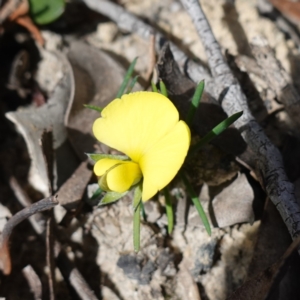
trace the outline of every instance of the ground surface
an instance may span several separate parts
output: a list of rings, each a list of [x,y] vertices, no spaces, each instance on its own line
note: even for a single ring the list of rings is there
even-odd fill
[[[98,113],[81,108],[83,103],[102,104],[113,99],[129,64],[135,57],[139,57],[135,70],[141,77],[136,89],[143,89],[153,54],[151,41],[120,29],[107,18],[88,9],[79,1],[70,1],[65,15],[58,21],[40,30],[45,42],[44,48],[38,46],[27,31],[15,25],[6,26],[0,42],[0,191],[0,225],[2,230],[10,217],[27,205],[24,201],[35,202],[50,195],[47,170],[40,146],[43,129],[52,129],[56,160],[54,192],[58,194],[59,204],[53,210],[17,225],[10,239],[12,270],[10,275],[2,275],[0,281],[0,296],[10,299],[39,299],[39,282],[42,287],[42,299],[174,299],[203,299],[214,300],[247,298],[230,298],[232,293],[248,279],[254,277],[279,259],[291,243],[291,238],[280,216],[266,195],[253,172],[233,155],[219,146],[222,141],[203,148],[194,166],[189,166],[192,181],[212,224],[212,237],[208,236],[181,182],[175,180],[171,187],[176,211],[174,232],[168,236],[164,197],[160,195],[145,204],[147,221],[141,224],[141,251],[137,254],[133,252],[131,195],[112,205],[99,208],[89,199],[95,189],[96,178],[91,173],[91,167],[81,162],[84,158],[83,153],[104,150],[91,135],[91,126]],[[252,58],[250,43],[258,34],[265,36],[276,57],[291,77],[295,87],[299,88],[299,47],[296,40],[279,28],[276,19],[280,15],[278,11],[261,15],[254,0],[200,0],[215,35],[231,65],[245,90],[251,110],[271,140],[282,152],[287,174],[299,194],[299,132],[259,72],[251,71],[245,57]],[[188,54],[207,65],[205,52],[189,16],[178,1],[139,1],[129,0],[119,2],[123,7],[162,32]],[[300,299],[300,292],[295,279],[299,276],[300,264],[298,256],[294,254],[280,272],[280,279],[266,289],[272,291],[268,299]],[[13,65],[22,63],[29,66],[19,76]],[[79,280],[79,271],[87,284]],[[31,266],[34,271],[28,272],[25,266]],[[212,120],[217,113],[205,117]]]

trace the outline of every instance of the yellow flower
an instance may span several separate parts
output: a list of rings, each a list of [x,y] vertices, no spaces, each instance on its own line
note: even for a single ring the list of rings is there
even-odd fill
[[[132,185],[137,184],[143,177],[142,200],[147,201],[168,184],[175,176],[184,162],[190,143],[190,131],[186,123],[179,120],[179,115],[177,110],[170,100],[161,94],[153,92],[137,92],[124,95],[120,99],[116,99],[103,109],[101,113],[102,117],[97,119],[93,125],[93,132],[96,138],[101,142],[127,155],[131,159],[126,161],[116,159],[104,158],[96,162],[94,167],[94,171],[97,176],[105,176],[107,189],[115,192],[122,193],[130,189]]]

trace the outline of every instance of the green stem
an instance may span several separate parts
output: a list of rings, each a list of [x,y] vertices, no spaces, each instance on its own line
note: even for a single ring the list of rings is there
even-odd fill
[[[163,191],[165,198],[166,211],[168,223],[168,234],[171,234],[173,230],[174,224],[174,215],[172,203],[170,194],[168,188],[164,188]]]
[[[211,228],[207,217],[205,213],[197,195],[188,179],[183,171],[181,171],[180,174],[182,180],[187,189],[192,201],[196,208],[200,217],[209,236],[211,236]]]
[[[133,206],[134,211],[133,224],[133,238],[134,248],[135,252],[138,252],[140,249],[140,214],[141,202],[141,198],[142,188],[140,183],[136,188],[134,193]]]

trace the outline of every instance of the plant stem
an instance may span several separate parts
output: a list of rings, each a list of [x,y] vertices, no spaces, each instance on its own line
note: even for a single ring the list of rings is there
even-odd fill
[[[163,189],[163,191],[165,198],[166,211],[168,223],[168,234],[171,234],[173,230],[174,224],[174,215],[172,203],[170,194],[168,189],[167,187]]]

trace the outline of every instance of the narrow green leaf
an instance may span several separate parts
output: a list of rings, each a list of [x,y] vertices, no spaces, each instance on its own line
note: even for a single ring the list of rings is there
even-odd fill
[[[65,1],[63,0],[29,0],[29,7],[31,16],[35,23],[42,25],[48,24],[54,21],[62,15],[65,9]]]
[[[144,222],[147,222],[147,216],[145,211],[145,207],[142,200],[141,202],[140,200],[141,210],[141,214],[143,218]]]
[[[127,191],[123,193],[112,192],[114,191],[110,192],[107,192],[102,199],[98,206],[100,206],[108,204],[115,202],[124,196],[129,192]]]
[[[223,121],[220,123],[215,127],[208,133],[197,143],[193,146],[191,147],[190,151],[189,156],[193,156],[202,146],[208,143],[214,138],[220,134],[226,129],[240,117],[243,113],[242,111],[237,113],[236,113]]]
[[[131,92],[139,77],[138,75],[134,77],[130,83],[127,89],[126,94],[127,94]]]
[[[129,159],[127,156],[123,155],[115,155],[107,154],[91,153],[85,153],[88,157],[90,159],[96,162],[99,160],[106,158],[114,159],[122,161],[130,160]]]
[[[101,199],[101,194],[102,196],[103,191],[99,186],[97,189],[90,198],[86,199],[86,203],[91,206],[93,207],[94,206],[98,205]]]
[[[183,182],[186,187],[189,194],[193,203],[195,206],[202,221],[207,232],[210,237],[211,234],[211,228],[207,217],[204,211],[200,201],[188,179],[184,173],[185,172],[180,172],[180,175]]]
[[[171,196],[167,187],[163,189],[164,197],[165,195],[166,212],[168,223],[168,234],[171,234],[173,230],[174,224],[174,215],[172,203],[171,198]]]
[[[132,62],[129,67],[125,75],[124,79],[120,88],[117,94],[116,98],[121,98],[121,97],[124,93],[132,75],[138,58],[136,57]]]
[[[141,181],[136,185],[134,187],[134,193],[133,206],[133,210],[136,210],[137,206],[140,202],[142,194],[142,183]]]
[[[133,224],[133,238],[134,248],[135,252],[138,252],[140,248],[140,212],[141,204],[142,186],[141,184],[142,183],[138,184],[134,192],[133,207],[134,211]]]
[[[187,116],[186,121],[186,122],[189,126],[191,125],[194,118],[195,113],[200,103],[204,89],[205,85],[205,82],[202,80],[197,86],[192,99]]]
[[[151,80],[152,91],[158,93],[158,90],[154,82],[152,81]]]
[[[84,107],[87,108],[94,110],[101,113],[103,109],[104,108],[101,108],[97,106],[86,104],[84,104]]]
[[[103,190],[99,187],[93,194],[91,198],[89,199],[92,201],[96,199],[100,196],[103,191]]]
[[[161,79],[159,83],[160,87],[160,90],[161,94],[165,96],[166,97],[168,97],[168,94],[167,89],[163,81]]]

